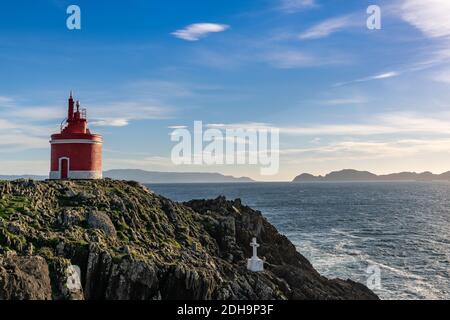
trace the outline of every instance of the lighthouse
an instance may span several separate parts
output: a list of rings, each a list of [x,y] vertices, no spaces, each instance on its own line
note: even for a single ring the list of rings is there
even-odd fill
[[[80,109],[80,105],[78,101],[75,103],[71,92],[68,101],[68,113],[67,118],[61,123],[60,133],[53,134],[50,141],[51,147],[51,165],[49,179],[102,179],[102,136],[97,134],[92,134],[87,127],[86,109]]]

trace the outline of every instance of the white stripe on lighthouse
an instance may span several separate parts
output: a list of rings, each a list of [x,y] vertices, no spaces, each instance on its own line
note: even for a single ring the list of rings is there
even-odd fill
[[[82,180],[101,179],[102,179],[102,171],[73,171],[69,170],[68,175],[68,179]],[[52,180],[57,180],[61,179],[61,172],[59,171],[50,171],[49,178]]]
[[[98,141],[86,139],[63,139],[59,140],[59,139],[57,140],[50,140],[50,144],[102,144],[102,141]]]

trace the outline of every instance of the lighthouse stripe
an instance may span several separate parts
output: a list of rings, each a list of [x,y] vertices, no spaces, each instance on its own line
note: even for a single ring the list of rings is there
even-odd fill
[[[101,179],[102,177],[102,171],[73,171],[69,170],[68,175],[68,179],[82,179],[80,180],[87,179]],[[49,177],[52,181],[53,180],[61,179],[61,172],[59,171],[50,171]]]
[[[60,140],[51,140],[50,143],[53,144],[103,144],[101,143],[103,142],[99,141],[84,139],[62,139]]]

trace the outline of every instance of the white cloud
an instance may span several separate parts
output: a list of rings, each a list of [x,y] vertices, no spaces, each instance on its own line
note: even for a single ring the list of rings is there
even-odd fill
[[[282,11],[289,13],[297,12],[297,11],[305,9],[314,7],[317,5],[315,0],[281,0],[278,8]]]
[[[13,98],[6,96],[0,96],[0,107],[7,107],[11,105],[12,103],[13,105],[14,100]]]
[[[289,48],[272,48],[266,52],[262,53],[260,57],[261,61],[265,62],[276,68],[285,69],[290,69],[321,66],[326,65],[344,64],[348,63],[349,59],[339,53],[326,56],[322,56],[317,54],[312,54],[298,50]]]
[[[440,138],[438,139],[403,139],[399,140],[395,139],[389,140],[348,140],[332,142],[321,146],[308,148],[295,148],[285,149],[280,152],[282,156],[289,157],[297,157],[299,156],[325,160],[335,159],[350,160],[375,159],[410,156],[434,153],[450,153],[450,138]]]
[[[104,126],[121,127],[126,126],[129,124],[129,120],[128,119],[120,118],[107,118],[99,120],[98,120],[91,122],[93,125],[100,126]]]
[[[196,41],[206,36],[210,33],[222,32],[230,28],[229,26],[224,24],[208,23],[198,23],[189,25],[183,29],[177,30],[171,34],[178,38],[189,41]]]
[[[263,123],[250,123],[208,124],[207,127],[226,129],[250,128],[257,129],[280,128],[281,140],[280,159],[285,169],[292,165],[291,171],[306,167],[326,172],[341,169],[346,166],[358,169],[397,171],[422,168],[429,170],[449,170],[445,165],[439,165],[450,158],[450,112],[433,114],[415,113],[390,113],[374,115],[363,119],[341,124],[332,123],[328,124],[320,123],[313,125],[301,127]],[[431,160],[440,159],[438,165]],[[409,157],[408,163],[404,162],[405,157]]]
[[[445,71],[440,71],[432,75],[432,80],[443,83],[450,84],[450,70],[443,70]]]
[[[88,108],[88,118],[91,119],[91,124],[99,126],[109,126],[120,127],[127,126],[132,120],[154,120],[171,118],[170,117],[173,111],[171,107],[163,105],[156,101],[150,100],[146,101],[127,101],[113,102],[108,104],[94,105]]]
[[[351,16],[344,16],[342,17],[332,18],[324,21],[308,29],[304,32],[299,35],[300,39],[315,39],[327,37],[333,33],[340,31],[344,29],[355,25],[355,19]]]
[[[1,132],[0,137],[0,152],[9,152],[28,149],[34,149],[49,148],[49,136],[45,137],[40,137],[31,135],[26,132],[19,132],[13,133]]]
[[[273,45],[267,46],[265,42],[263,46],[247,47],[240,47],[241,52],[221,50],[223,51],[200,50],[196,51],[196,63],[222,69],[227,69],[239,67],[246,64],[259,63],[267,64],[272,67],[282,69],[292,69],[310,67],[317,67],[327,65],[335,65],[348,64],[351,60],[349,53],[334,52],[326,55],[303,51],[291,46],[277,46]]]
[[[450,1],[446,0],[401,0],[397,10],[402,19],[414,26],[427,36],[433,38],[450,37]]]
[[[278,68],[285,69],[304,67],[313,65],[316,62],[314,58],[300,51],[290,50],[282,50],[278,51],[275,51],[268,53],[263,58],[272,65]]]
[[[365,121],[340,124],[319,124],[299,127],[282,125],[278,126],[274,124],[267,123],[249,122],[222,124],[208,124],[205,126],[209,128],[230,129],[251,129],[255,130],[276,128],[280,129],[280,133],[286,135],[313,135],[317,137],[324,136],[340,135],[355,136],[386,135],[391,134],[403,134],[407,135],[416,134],[439,135],[450,135],[450,113],[441,113],[433,115],[414,113],[396,112],[392,113],[371,115],[371,121]]]
[[[207,129],[208,128],[217,129],[225,129],[223,130],[229,129],[234,130],[238,129],[253,130],[260,130],[273,128],[274,127],[270,124],[266,123],[254,122],[244,122],[240,123],[232,123],[228,124],[218,123],[206,124]]]
[[[95,104],[87,106],[82,104],[81,107],[87,109],[89,121],[92,125],[103,126],[112,126],[116,127],[127,126],[131,120],[141,120],[164,119],[168,118],[173,111],[170,107],[163,105],[157,101],[147,99],[142,101],[123,101],[106,103],[99,105]],[[12,108],[8,108],[3,114],[9,119],[19,119],[26,122],[35,122],[53,120],[61,121],[66,118],[66,106],[42,107],[38,106],[32,107],[25,107],[17,105]],[[54,123],[60,123],[57,121]]]
[[[341,98],[319,101],[319,103],[327,105],[335,106],[342,105],[347,105],[362,104],[367,103],[367,99],[362,97],[353,97],[349,98]]]
[[[419,0],[395,0],[392,5],[386,5],[384,11],[387,16],[392,15],[406,22],[418,30],[431,41],[427,41],[425,46],[421,47],[417,47],[417,52],[421,54],[421,59],[408,67],[404,67],[401,71],[402,74],[406,73],[422,71],[434,67],[448,63],[450,60],[450,50],[448,49],[450,44],[450,21],[448,17],[450,16],[450,1],[444,0],[429,0],[425,1]]]
[[[45,120],[63,119],[67,116],[64,108],[57,106],[43,106],[25,107],[17,106],[7,114],[14,117],[16,117],[32,121]]]
[[[9,175],[37,174],[42,175],[48,175],[49,160],[47,159],[45,160],[33,159],[31,160],[0,160],[0,174]]]
[[[10,152],[28,149],[34,149],[47,148],[49,145],[48,141],[51,128],[43,126],[37,126],[24,123],[17,123],[7,119],[0,118],[0,152]]]
[[[399,75],[399,73],[394,71],[392,71],[388,72],[379,74],[363,79],[362,80],[362,81],[377,80],[385,79],[395,77]]]
[[[390,72],[386,72],[378,74],[377,74],[363,78],[358,79],[345,82],[343,82],[335,84],[335,86],[341,86],[356,83],[378,80],[382,80],[391,78],[396,77],[401,75],[401,73],[396,71],[388,71]]]

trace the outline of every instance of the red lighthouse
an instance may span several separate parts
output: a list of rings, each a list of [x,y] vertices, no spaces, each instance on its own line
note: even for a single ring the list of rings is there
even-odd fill
[[[78,100],[75,107],[71,92],[68,102],[68,117],[61,126],[61,132],[51,136],[50,145],[51,143],[51,160],[50,179],[102,179],[102,139],[101,135],[91,133],[87,127],[86,110],[84,109],[80,110],[80,106]]]

